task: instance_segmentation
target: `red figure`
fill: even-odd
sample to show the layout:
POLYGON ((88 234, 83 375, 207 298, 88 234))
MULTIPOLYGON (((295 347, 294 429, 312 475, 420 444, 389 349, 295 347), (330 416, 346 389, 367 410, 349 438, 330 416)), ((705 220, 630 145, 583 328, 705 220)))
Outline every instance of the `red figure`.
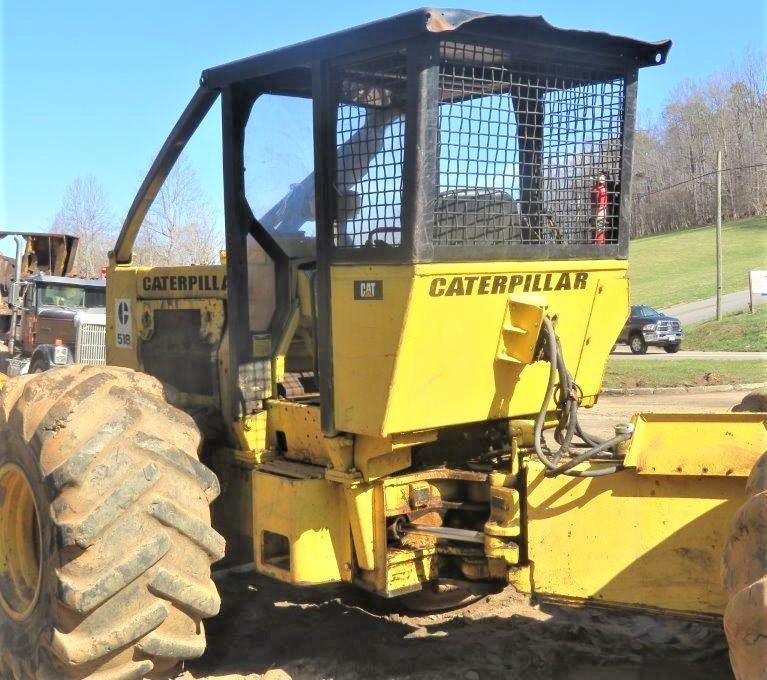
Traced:
POLYGON ((602 171, 598 176, 596 183, 591 192, 591 196, 592 212, 595 230, 594 242, 601 245, 606 243, 606 235, 605 231, 608 199, 608 194, 606 184, 606 174, 602 171))

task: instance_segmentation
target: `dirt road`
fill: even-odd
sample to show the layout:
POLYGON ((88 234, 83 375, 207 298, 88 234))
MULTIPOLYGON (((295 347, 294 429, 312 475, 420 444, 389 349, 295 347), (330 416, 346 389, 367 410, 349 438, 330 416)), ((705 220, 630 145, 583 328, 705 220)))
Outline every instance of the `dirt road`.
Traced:
MULTIPOLYGON (((251 573, 229 575, 220 581, 224 604, 221 615, 207 624, 209 647, 206 656, 186 668, 182 680, 331 680, 403 679, 414 680, 458 679, 463 680, 513 679, 594 680, 678 680, 731 678, 724 638, 718 623, 689 621, 654 615, 609 612, 593 608, 566 608, 547 603, 531 604, 527 598, 508 588, 460 611, 436 615, 415 616, 350 588, 295 589, 251 573)), ((635 410, 727 410, 744 395, 733 393, 686 395, 681 405, 679 396, 603 397, 595 409, 584 411, 585 425, 593 430, 608 432, 614 422, 628 419, 635 410)))
POLYGON ((609 435, 615 434, 613 428, 615 424, 629 422, 633 414, 645 411, 670 412, 682 413, 687 412, 728 411, 744 397, 747 392, 730 391, 732 392, 689 393, 680 395, 671 394, 655 395, 614 396, 601 395, 595 408, 579 410, 580 420, 587 431, 592 431, 596 434, 609 435))

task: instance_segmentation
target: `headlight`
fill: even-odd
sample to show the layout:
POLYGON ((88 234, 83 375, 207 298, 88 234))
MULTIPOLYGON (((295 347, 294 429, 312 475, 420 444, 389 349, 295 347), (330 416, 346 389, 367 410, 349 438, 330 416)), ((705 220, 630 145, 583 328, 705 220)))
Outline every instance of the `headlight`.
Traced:
POLYGON ((59 365, 66 365, 68 358, 68 348, 60 344, 57 338, 57 343, 54 349, 54 364, 59 365))
POLYGON ((646 324, 642 326, 642 330, 645 331, 653 331, 657 328, 655 324, 646 324))

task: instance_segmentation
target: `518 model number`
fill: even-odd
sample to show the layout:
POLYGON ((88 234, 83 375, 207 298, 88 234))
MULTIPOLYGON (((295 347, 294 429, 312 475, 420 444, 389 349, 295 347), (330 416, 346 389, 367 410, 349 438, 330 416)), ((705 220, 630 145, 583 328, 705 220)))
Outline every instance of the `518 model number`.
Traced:
POLYGON ((117 347, 124 349, 132 347, 132 311, 131 300, 127 299, 117 299, 115 302, 115 338, 117 347))

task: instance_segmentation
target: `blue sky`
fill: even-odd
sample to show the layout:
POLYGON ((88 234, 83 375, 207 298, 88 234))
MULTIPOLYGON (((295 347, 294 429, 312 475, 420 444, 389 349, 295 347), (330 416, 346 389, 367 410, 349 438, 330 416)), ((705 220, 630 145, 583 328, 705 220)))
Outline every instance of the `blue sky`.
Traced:
MULTIPOLYGON (((412 3, 308 2, 297 0, 285 6, 272 2, 134 1, 127 3, 97 1, 39 2, 0 0, 0 229, 46 230, 58 209, 67 186, 77 175, 95 175, 109 195, 117 223, 122 219, 152 159, 195 88, 201 71, 207 67, 412 9, 412 3)), ((764 49, 765 13, 763 0, 733 0, 725 4, 690 0, 592 1, 569 2, 548 0, 507 2, 485 0, 470 8, 499 13, 540 14, 559 27, 599 30, 650 40, 670 38, 675 42, 666 66, 641 71, 638 104, 640 113, 657 113, 682 80, 701 78, 738 62, 746 48, 764 49)), ((188 157, 217 216, 221 211, 220 121, 215 107, 189 146, 188 157)))

